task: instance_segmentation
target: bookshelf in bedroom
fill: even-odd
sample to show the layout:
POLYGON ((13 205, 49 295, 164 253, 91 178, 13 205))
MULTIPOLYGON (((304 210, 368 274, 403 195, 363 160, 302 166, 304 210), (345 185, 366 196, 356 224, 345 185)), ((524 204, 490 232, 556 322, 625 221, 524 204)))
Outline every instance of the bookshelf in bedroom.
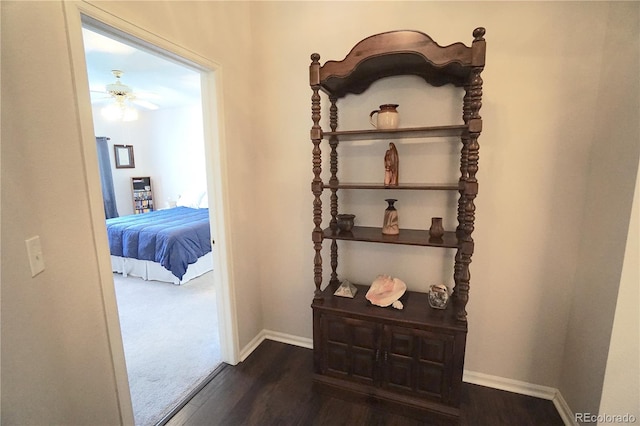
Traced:
POLYGON ((134 214, 138 214, 150 212, 154 210, 153 189, 150 177, 132 177, 131 180, 134 214))

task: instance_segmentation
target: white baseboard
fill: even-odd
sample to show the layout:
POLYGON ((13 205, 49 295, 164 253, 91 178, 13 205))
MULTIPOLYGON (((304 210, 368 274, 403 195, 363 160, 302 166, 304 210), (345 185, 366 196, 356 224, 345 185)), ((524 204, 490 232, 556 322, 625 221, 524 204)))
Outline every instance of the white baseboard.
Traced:
POLYGON ((265 331, 263 330, 251 340, 240 352, 240 362, 243 362, 265 339, 265 331))
POLYGON ((553 400, 554 406, 555 406, 565 425, 570 426, 579 426, 579 423, 576 421, 574 412, 570 408, 566 401, 562 396, 563 395, 558 390, 556 396, 553 400))
POLYGON ((313 341, 312 339, 295 336, 284 333, 277 332, 268 330, 263 330, 263 333, 265 333, 265 339, 267 339, 275 341, 305 348, 309 349, 313 349, 313 341))
POLYGON ((250 341, 240 352, 240 362, 244 361, 262 342, 266 339, 301 347, 311 349, 313 349, 313 339, 305 338, 284 333, 267 330, 263 330, 250 341))
MULTIPOLYGON (((554 388, 496 376, 465 370, 463 374, 463 381, 469 383, 520 394, 548 400, 552 401, 563 421, 568 426, 578 426, 572 411, 558 389, 554 388)), ((243 361, 266 339, 310 349, 313 349, 313 340, 311 339, 269 330, 263 330, 240 352, 240 360, 243 361)))
POLYGON ((463 374, 463 381, 469 383, 507 391, 511 392, 548 400, 553 400, 558 391, 554 388, 534 384, 482 373, 465 370, 463 374))
POLYGON ((469 383, 506 391, 548 400, 552 401, 565 425, 570 426, 578 426, 574 419, 574 414, 562 396, 559 390, 554 388, 506 378, 465 370, 463 374, 463 381, 469 383))

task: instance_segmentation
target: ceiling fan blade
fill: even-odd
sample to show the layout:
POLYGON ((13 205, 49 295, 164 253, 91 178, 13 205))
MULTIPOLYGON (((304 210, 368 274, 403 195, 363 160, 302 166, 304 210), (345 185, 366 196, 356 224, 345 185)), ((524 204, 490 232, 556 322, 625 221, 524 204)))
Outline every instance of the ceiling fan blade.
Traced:
POLYGON ((104 93, 92 93, 94 92, 90 93, 91 102, 92 104, 99 103, 103 103, 113 99, 112 97, 104 93))
POLYGON ((145 100, 138 99, 134 99, 130 101, 135 105, 151 110, 155 110, 159 109, 159 106, 155 104, 145 100))
POLYGON ((134 90, 132 94, 135 98, 139 99, 152 100, 159 100, 162 98, 159 94, 152 92, 147 92, 134 90))

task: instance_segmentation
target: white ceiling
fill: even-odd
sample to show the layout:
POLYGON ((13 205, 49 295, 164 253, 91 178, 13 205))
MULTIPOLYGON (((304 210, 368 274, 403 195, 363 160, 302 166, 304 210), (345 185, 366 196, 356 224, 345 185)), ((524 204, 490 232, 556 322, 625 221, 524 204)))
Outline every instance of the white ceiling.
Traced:
POLYGON ((109 95, 105 94, 105 86, 117 81, 111 70, 119 70, 124 71, 120 81, 131 88, 137 100, 150 102, 161 108, 172 108, 185 106, 200 102, 200 73, 170 60, 102 35, 84 27, 83 34, 88 75, 92 99, 94 106, 106 104, 110 101, 109 95))

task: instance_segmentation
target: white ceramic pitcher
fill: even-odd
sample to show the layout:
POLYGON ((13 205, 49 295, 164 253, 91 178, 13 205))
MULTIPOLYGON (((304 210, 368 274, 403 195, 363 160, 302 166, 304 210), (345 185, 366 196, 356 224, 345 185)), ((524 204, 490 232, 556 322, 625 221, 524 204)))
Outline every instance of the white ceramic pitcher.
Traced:
POLYGON ((399 115, 397 109, 399 105, 395 104, 383 104, 385 105, 380 105, 379 109, 375 110, 370 113, 370 123, 376 128, 381 130, 386 129, 394 129, 398 128, 399 124, 399 115), (374 115, 377 114, 375 121, 374 119, 374 115))

